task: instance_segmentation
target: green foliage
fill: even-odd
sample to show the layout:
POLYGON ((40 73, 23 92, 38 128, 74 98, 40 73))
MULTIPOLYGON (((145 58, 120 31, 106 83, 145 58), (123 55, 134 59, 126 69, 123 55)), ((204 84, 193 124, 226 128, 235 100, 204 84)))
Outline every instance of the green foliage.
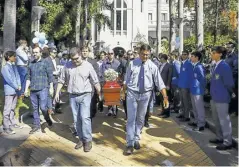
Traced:
POLYGON ((161 45, 162 53, 167 54, 169 53, 169 41, 167 40, 162 40, 161 45))

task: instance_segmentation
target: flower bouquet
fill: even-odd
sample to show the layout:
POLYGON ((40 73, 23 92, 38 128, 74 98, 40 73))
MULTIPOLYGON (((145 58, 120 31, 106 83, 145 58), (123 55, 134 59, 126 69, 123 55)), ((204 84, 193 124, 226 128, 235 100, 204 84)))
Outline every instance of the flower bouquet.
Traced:
POLYGON ((105 85, 104 83, 103 89, 104 99, 105 105, 120 105, 120 95, 121 87, 118 83, 118 72, 112 69, 109 69, 104 72, 105 85))

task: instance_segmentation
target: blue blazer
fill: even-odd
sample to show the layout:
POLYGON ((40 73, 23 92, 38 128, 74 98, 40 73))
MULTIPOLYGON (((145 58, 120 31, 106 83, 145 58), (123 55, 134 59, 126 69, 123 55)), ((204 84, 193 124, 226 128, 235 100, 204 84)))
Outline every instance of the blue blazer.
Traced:
POLYGON ((15 65, 11 65, 8 63, 6 63, 6 66, 5 64, 1 71, 3 77, 4 83, 4 92, 6 96, 9 95, 15 95, 17 92, 18 87, 21 87, 21 83, 19 74, 16 66, 15 65))
POLYGON ((182 63, 181 65, 180 72, 178 80, 178 87, 181 88, 190 88, 190 80, 192 73, 192 64, 190 60, 186 60, 184 64, 182 63))
POLYGON ((231 95, 230 93, 232 90, 234 86, 233 78, 231 69, 229 65, 223 60, 222 60, 215 69, 212 74, 210 88, 210 93, 213 101, 214 101, 217 103, 229 103, 231 99, 231 95))
POLYGON ((191 94, 196 95, 203 95, 205 91, 206 82, 205 71, 205 70, 202 64, 201 63, 197 63, 195 67, 193 67, 193 75, 191 75, 190 84, 190 90, 191 94))
POLYGON ((177 61, 173 62, 172 67, 173 65, 172 79, 172 80, 171 84, 174 85, 178 86, 178 79, 179 77, 181 64, 180 61, 176 60, 177 61))

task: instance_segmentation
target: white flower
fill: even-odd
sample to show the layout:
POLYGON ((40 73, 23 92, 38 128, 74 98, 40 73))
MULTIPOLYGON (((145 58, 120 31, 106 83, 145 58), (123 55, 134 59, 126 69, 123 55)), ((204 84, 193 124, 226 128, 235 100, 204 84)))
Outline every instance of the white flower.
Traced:
POLYGON ((116 72, 116 71, 112 69, 109 69, 105 71, 104 74, 105 81, 116 81, 118 77, 118 72, 116 72))

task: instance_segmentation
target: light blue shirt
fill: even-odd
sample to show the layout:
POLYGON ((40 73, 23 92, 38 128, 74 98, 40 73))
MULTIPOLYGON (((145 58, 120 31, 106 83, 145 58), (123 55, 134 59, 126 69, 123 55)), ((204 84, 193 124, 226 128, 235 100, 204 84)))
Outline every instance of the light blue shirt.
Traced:
POLYGON ((29 57, 28 59, 28 55, 20 46, 16 51, 17 58, 16 63, 16 65, 24 66, 28 65, 29 57))
MULTIPOLYGON (((144 88, 145 92, 152 91, 153 89, 154 91, 155 85, 158 91, 159 91, 165 88, 165 86, 160 74, 158 68, 151 60, 147 60, 144 64, 144 78, 143 76, 144 81, 144 88)), ((125 80, 125 84, 127 85, 127 89, 137 92, 139 92, 139 81, 140 81, 139 77, 143 77, 141 76, 139 76, 142 63, 142 60, 139 58, 137 58, 130 62, 130 63, 126 71, 125 80)))

